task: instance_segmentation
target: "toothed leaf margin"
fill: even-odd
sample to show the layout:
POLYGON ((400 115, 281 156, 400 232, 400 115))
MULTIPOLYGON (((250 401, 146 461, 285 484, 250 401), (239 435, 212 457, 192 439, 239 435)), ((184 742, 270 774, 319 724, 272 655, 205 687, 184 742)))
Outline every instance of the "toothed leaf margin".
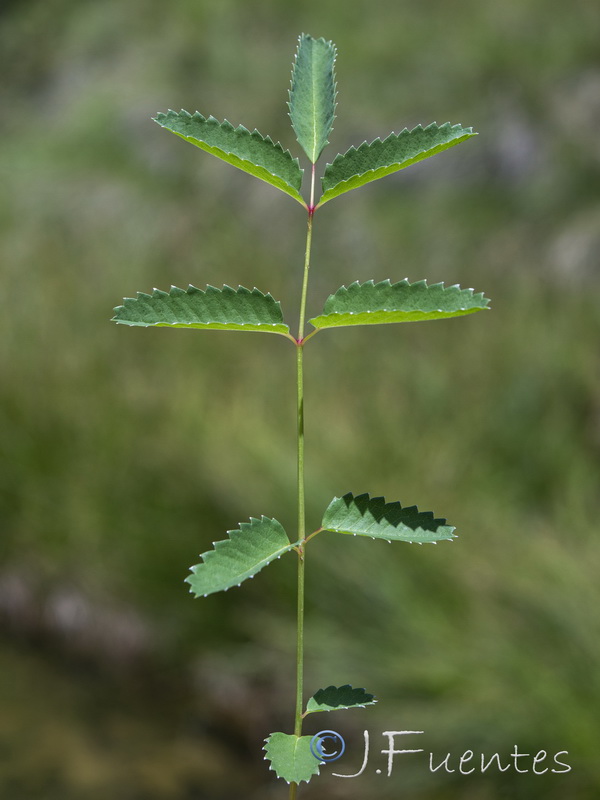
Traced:
POLYGON ((335 117, 336 97, 335 67, 336 49, 333 43, 322 38, 316 39, 306 33, 299 36, 299 43, 292 72, 291 88, 289 94, 289 113, 297 140, 313 164, 317 161, 328 141, 335 117))
POLYGON ((355 497, 351 492, 340 498, 335 497, 326 510, 322 522, 322 530, 363 536, 390 541, 400 541, 415 542, 421 544, 453 539, 455 527, 446 525, 446 519, 436 519, 432 512, 420 512, 416 506, 402 507, 400 502, 386 503, 383 497, 371 497, 366 493, 355 497))
POLYGON ((411 130, 405 129, 398 134, 392 133, 383 141, 379 138, 369 143, 365 142, 358 147, 352 147, 344 154, 338 154, 331 164, 327 164, 322 181, 323 194, 319 202, 320 206, 337 196, 374 180, 384 177, 452 147, 476 135, 471 128, 463 128, 460 124, 452 125, 449 122, 439 126, 434 122, 424 128, 421 124, 411 130))
POLYGON ((338 687, 332 685, 326 688, 318 690, 308 701, 306 708, 306 715, 317 712, 327 712, 367 706, 375 704, 377 701, 374 696, 362 688, 353 688, 349 685, 345 685, 338 687))
POLYGON ((166 113, 158 113, 154 120, 157 124, 214 156, 270 184, 291 196, 303 205, 306 205, 300 193, 303 173, 298 161, 278 143, 274 143, 269 136, 264 137, 256 129, 251 132, 242 125, 235 127, 225 119, 222 123, 211 115, 207 119, 197 110, 193 115, 183 109, 179 112, 170 110, 166 113))
POLYGON ((250 517, 250 522, 240 523, 239 528, 228 532, 229 539, 214 543, 214 549, 200 555, 204 562, 191 567, 192 574, 185 579, 190 585, 192 593, 197 597, 204 596, 233 587, 252 577, 270 563, 295 547, 298 543, 290 543, 284 528, 277 520, 263 516, 259 519, 250 517))
POLYGON ((279 732, 274 732, 265 741, 266 760, 270 761, 270 769, 274 770, 279 778, 283 779, 288 783, 294 783, 298 784, 304 781, 309 782, 314 775, 319 775, 319 767, 322 763, 312 754, 310 746, 313 737, 292 735, 279 732))
POLYGON ((467 315, 487 308, 490 301, 481 293, 475 293, 473 289, 462 289, 457 285, 446 287, 441 283, 429 285, 423 280, 411 283, 406 279, 392 284, 389 279, 376 283, 372 280, 361 284, 357 281, 347 287, 343 286, 326 300, 322 314, 311 319, 310 323, 316 328, 338 327, 356 325, 422 321, 451 318, 467 315))
POLYGON ((284 324, 280 303, 269 294, 264 294, 254 287, 252 291, 241 286, 235 289, 226 285, 221 289, 208 285, 205 291, 191 285, 185 290, 172 286, 168 293, 155 288, 151 294, 139 292, 137 298, 125 298, 122 305, 115 308, 114 322, 132 326, 190 328, 220 330, 232 330, 275 333, 289 335, 289 327, 284 324))

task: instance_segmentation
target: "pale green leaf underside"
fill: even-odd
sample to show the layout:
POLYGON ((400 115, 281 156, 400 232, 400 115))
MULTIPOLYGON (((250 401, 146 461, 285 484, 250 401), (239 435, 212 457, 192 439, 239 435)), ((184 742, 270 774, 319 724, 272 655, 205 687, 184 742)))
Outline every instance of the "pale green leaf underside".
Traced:
POLYGON ((320 689, 309 700, 306 707, 306 714, 323 711, 324 712, 347 709, 375 704, 377 702, 373 695, 368 693, 362 688, 353 688, 349 685, 338 687, 332 685, 324 689, 320 689))
POLYGON ((318 775, 320 762, 313 754, 310 748, 312 736, 298 736, 277 732, 271 734, 265 741, 266 760, 271 762, 271 769, 275 771, 278 777, 283 779, 288 783, 294 783, 298 784, 304 781, 309 782, 313 775, 318 775))
POLYGON ((297 139, 312 163, 316 162, 328 141, 328 137, 332 129, 335 116, 336 96, 336 87, 334 69, 336 49, 332 42, 302 34, 299 39, 299 44, 293 69, 289 103, 290 116, 297 139))
POLYGON ((300 193, 303 171, 299 166, 298 159, 294 159, 288 151, 284 151, 281 145, 273 143, 270 137, 264 137, 256 130, 251 132, 241 125, 236 128, 227 121, 220 122, 212 116, 206 118, 196 111, 193 115, 184 110, 177 112, 170 110, 166 113, 159 113, 154 119, 158 124, 216 157, 272 185, 290 195, 304 206, 305 203, 300 193))
POLYGON ((257 289, 250 290, 240 286, 236 290, 226 285, 221 289, 209 285, 204 291, 191 285, 185 290, 173 286, 168 293, 154 288, 153 294, 139 293, 137 298, 125 298, 122 305, 115 308, 114 322, 132 326, 189 328, 219 330, 230 330, 268 332, 289 335, 289 327, 284 324, 280 304, 269 294, 263 294, 257 289))
POLYGON ((399 134, 392 133, 383 141, 378 138, 370 143, 365 142, 357 148, 352 147, 344 154, 338 155, 331 164, 327 165, 322 180, 323 194, 318 205, 321 205, 341 194, 402 169, 445 150, 476 135, 471 128, 464 128, 459 124, 453 125, 446 123, 440 126, 433 123, 424 128, 420 124, 411 130, 405 129, 399 134))
POLYGON ((388 280, 379 282, 369 281, 361 284, 357 281, 347 287, 343 286, 326 300, 322 314, 310 320, 311 324, 317 328, 432 320, 456 317, 472 313, 487 308, 489 301, 482 293, 476 293, 471 289, 462 289, 457 285, 445 287, 443 283, 428 285, 425 280, 412 283, 405 279, 393 284, 388 280))
POLYGON ((386 503, 383 497, 370 498, 367 493, 355 497, 351 492, 340 498, 335 498, 325 511, 321 527, 327 531, 358 535, 390 541, 404 541, 422 543, 453 539, 454 527, 446 525, 446 519, 435 519, 432 512, 420 512, 416 506, 404 507, 398 502, 386 503))
POLYGON ((201 555, 203 563, 191 567, 192 574, 185 579, 191 585, 191 592, 198 597, 225 590, 234 586, 238 586, 245 580, 252 577, 268 564, 293 548, 297 543, 291 544, 281 524, 276 520, 262 516, 260 519, 250 518, 250 522, 240 523, 239 528, 228 532, 229 539, 214 543, 214 549, 201 555))

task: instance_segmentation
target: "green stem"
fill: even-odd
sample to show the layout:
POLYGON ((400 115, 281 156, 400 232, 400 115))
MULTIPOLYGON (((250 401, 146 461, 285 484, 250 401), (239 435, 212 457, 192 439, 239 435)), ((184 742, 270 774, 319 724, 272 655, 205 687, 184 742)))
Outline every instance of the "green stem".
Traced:
MULTIPOLYGON (((296 351, 297 357, 297 491, 298 513, 298 539, 301 543, 298 548, 297 623, 296 682, 296 698, 294 734, 299 737, 302 730, 303 708, 303 672, 304 650, 304 596, 305 574, 305 493, 304 470, 304 390, 303 373, 304 327, 312 238, 312 224, 314 212, 314 200, 315 168, 313 164, 311 180, 311 197, 308 209, 308 220, 300 312, 299 328, 296 351)), ((289 798, 295 800, 297 795, 297 784, 291 782, 289 798)))
POLYGON ((303 344, 297 344, 297 377, 298 399, 298 465, 298 538, 301 543, 298 548, 298 576, 297 599, 297 646, 296 669, 296 703, 294 732, 297 737, 301 735, 303 703, 303 660, 304 638, 304 589, 305 549, 303 541, 305 537, 304 457, 304 424, 303 401, 303 344))

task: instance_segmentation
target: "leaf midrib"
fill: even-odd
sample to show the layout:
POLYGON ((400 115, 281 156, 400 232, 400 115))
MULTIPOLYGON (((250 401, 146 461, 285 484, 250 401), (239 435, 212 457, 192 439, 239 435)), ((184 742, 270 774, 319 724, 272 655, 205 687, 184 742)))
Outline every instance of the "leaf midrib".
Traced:
POLYGON ((311 48, 311 62, 312 60, 311 69, 313 119, 313 163, 315 163, 318 157, 317 150, 317 126, 316 113, 317 109, 316 102, 316 69, 315 48, 313 44, 311 48))
POLYGON ((216 145, 208 144, 202 140, 192 136, 186 136, 182 134, 175 134, 193 143, 197 142, 204 146, 208 151, 216 151, 235 159, 244 164, 248 164, 258 170, 261 170, 276 179, 281 181, 293 189, 295 188, 279 175, 273 172, 263 165, 257 164, 249 159, 241 157, 233 151, 225 149, 216 145))
POLYGON ((253 567, 249 568, 246 572, 250 572, 257 567, 259 567, 258 571, 268 564, 276 558, 283 554, 287 552, 291 549, 299 544, 299 540, 298 542, 284 546, 278 550, 272 553, 270 557, 264 557, 255 563, 253 567))
POLYGON ((298 770, 297 752, 298 748, 299 748, 302 737, 300 736, 295 735, 296 740, 294 744, 293 759, 293 764, 294 770, 298 770))

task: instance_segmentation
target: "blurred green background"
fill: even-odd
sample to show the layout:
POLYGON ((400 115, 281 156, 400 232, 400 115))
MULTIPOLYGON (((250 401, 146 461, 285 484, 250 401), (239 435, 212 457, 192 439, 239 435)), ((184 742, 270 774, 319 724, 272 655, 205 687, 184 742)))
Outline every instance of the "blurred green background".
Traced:
POLYGON ((290 730, 293 713, 295 562, 285 558, 237 591, 193 602, 182 580, 199 553, 249 515, 272 515, 294 530, 294 349, 281 337, 128 329, 108 322, 121 298, 156 286, 241 284, 272 292, 292 320, 297 316, 305 227, 304 212, 288 197, 165 133, 149 119, 158 110, 186 108, 257 128, 298 153, 285 108, 296 37, 302 30, 338 44, 339 111, 326 160, 363 140, 434 120, 474 125, 479 138, 327 205, 316 217, 309 312, 318 313, 326 296, 351 280, 420 278, 472 286, 492 297, 493 312, 433 324, 324 332, 307 347, 308 523, 315 525, 334 494, 368 491, 446 515, 461 536, 453 545, 423 548, 321 536, 311 549, 307 581, 307 691, 332 683, 364 686, 381 699, 377 707, 315 721, 309 732, 325 727, 341 730, 350 744, 338 771, 352 774, 361 766, 363 728, 371 732, 373 757, 364 776, 347 782, 330 776, 331 766, 301 794, 309 798, 551 798, 591 799, 600 796, 600 655, 598 495, 600 441, 599 314, 600 190, 598 15, 588 0, 505 0, 333 2, 103 0, 5 0, 0 10, 0 254, 3 294, 0 322, 1 528, 0 551, 0 796, 9 800, 222 800, 287 796, 261 757, 262 740, 271 730, 290 730), (567 751, 568 774, 501 772, 430 773, 425 759, 402 756, 391 779, 374 773, 383 764, 381 730, 425 730, 417 746, 435 754, 494 753, 567 751))

